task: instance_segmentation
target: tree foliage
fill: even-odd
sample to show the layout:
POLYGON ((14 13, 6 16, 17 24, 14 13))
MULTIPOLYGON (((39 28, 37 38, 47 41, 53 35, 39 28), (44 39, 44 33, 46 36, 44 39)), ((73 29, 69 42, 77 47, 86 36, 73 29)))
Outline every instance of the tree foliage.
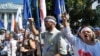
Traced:
MULTIPOLYGON (((95 0, 65 0, 66 8, 67 11, 69 12, 71 25, 72 28, 77 28, 79 26, 88 24, 94 26, 98 23, 95 22, 97 22, 97 18, 96 11, 92 9, 92 5, 95 0)), ((53 8, 54 5, 54 1, 56 0, 46 0, 47 8, 48 15, 53 15, 53 10, 54 6, 53 8)))
MULTIPOLYGON (((65 3, 66 9, 68 12, 70 16, 70 20, 71 26, 72 28, 77 29, 79 26, 88 24, 94 26, 97 24, 98 18, 97 20, 96 10, 94 10, 92 9, 92 5, 95 0, 65 0, 65 3)), ((47 16, 48 15, 54 15, 54 8, 55 0, 46 0, 47 16)))
MULTIPOLYGON (((79 20, 83 20, 81 21, 81 25, 86 23, 86 24, 90 24, 93 25, 93 24, 91 24, 91 21, 93 21, 95 19, 96 14, 94 10, 92 10, 92 4, 94 1, 91 0, 67 0, 67 5, 69 10, 70 17, 72 22, 79 22, 79 20), (85 23, 84 23, 85 22, 85 23), (86 22, 87 22, 87 23, 86 22)), ((74 23, 73 24, 74 25, 74 23)), ((80 24, 78 23, 78 24, 80 24)))

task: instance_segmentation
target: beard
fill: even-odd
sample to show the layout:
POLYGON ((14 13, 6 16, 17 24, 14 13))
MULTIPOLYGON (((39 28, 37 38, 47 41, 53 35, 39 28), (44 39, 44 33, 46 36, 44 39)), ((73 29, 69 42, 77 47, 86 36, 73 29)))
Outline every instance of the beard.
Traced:
POLYGON ((47 32, 48 31, 51 30, 51 27, 46 27, 47 32))
POLYGON ((51 29, 48 27, 46 27, 47 32, 49 30, 51 29))

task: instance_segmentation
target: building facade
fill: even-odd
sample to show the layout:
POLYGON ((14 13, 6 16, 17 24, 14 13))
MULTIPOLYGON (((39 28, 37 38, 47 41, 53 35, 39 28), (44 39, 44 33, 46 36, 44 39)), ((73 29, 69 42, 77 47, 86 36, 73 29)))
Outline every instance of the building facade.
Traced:
POLYGON ((16 17, 17 11, 19 7, 22 9, 23 9, 23 5, 21 4, 15 4, 11 2, 7 2, 9 3, 0 3, 0 20, 2 20, 4 24, 4 28, 6 29, 10 29, 8 30, 12 29, 10 28, 12 23, 12 19, 13 21, 16 17))

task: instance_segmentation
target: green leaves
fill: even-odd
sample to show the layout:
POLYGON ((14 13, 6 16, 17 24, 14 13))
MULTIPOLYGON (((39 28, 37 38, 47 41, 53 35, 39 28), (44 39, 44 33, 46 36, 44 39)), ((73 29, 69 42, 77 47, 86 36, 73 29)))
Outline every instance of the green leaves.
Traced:
MULTIPOLYGON (((66 10, 68 10, 70 16, 71 27, 77 28, 78 26, 80 26, 86 23, 86 24, 90 24, 90 25, 94 26, 94 25, 97 25, 92 23, 96 23, 98 20, 95 19, 97 18, 96 11, 95 10, 92 10, 92 4, 94 2, 93 0, 65 0, 66 10), (84 23, 84 22, 86 22, 84 23), (81 21, 80 20, 81 20, 81 21), (80 22, 79 22, 80 21, 80 22)), ((54 3, 55 3, 55 0, 46 0, 47 15, 55 15, 53 14, 54 13, 54 3)))

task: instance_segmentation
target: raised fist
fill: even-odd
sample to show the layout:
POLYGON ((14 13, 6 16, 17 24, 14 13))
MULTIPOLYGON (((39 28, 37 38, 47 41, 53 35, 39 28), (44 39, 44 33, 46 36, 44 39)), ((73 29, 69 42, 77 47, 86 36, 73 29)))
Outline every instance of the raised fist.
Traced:
POLYGON ((33 23, 34 22, 34 18, 29 18, 29 23, 33 23))

